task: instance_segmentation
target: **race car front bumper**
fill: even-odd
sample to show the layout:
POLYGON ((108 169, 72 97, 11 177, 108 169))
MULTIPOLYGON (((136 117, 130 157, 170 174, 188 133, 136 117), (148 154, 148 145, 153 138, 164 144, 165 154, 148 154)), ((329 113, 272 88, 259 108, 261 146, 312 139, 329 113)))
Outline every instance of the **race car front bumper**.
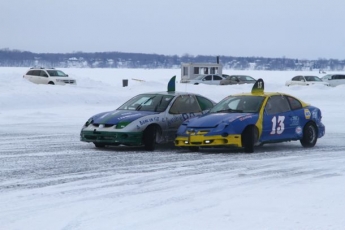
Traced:
POLYGON ((122 144, 126 145, 137 146, 142 145, 143 133, 141 132, 115 132, 93 131, 88 131, 82 130, 80 134, 80 140, 86 142, 101 143, 110 145, 112 144, 117 145, 122 144))
POLYGON ((184 147, 203 147, 210 146, 219 147, 223 146, 223 147, 227 146, 236 147, 242 147, 242 144, 241 135, 231 135, 225 136, 219 135, 213 136, 195 135, 192 135, 188 136, 178 136, 175 140, 175 146, 184 147))

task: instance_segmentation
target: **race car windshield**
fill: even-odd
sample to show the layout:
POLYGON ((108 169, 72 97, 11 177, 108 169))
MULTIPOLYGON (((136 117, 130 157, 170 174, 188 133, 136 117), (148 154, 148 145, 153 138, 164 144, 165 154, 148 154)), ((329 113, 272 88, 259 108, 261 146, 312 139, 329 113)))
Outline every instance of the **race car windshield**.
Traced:
POLYGON ((244 96, 230 96, 224 99, 214 106, 210 111, 210 113, 256 113, 260 110, 264 97, 260 96, 248 96, 242 95, 244 96))
POLYGON ((118 110, 129 110, 144 111, 161 112, 165 111, 173 97, 173 96, 169 95, 151 94, 141 94, 143 95, 138 95, 134 97, 118 108, 118 110))

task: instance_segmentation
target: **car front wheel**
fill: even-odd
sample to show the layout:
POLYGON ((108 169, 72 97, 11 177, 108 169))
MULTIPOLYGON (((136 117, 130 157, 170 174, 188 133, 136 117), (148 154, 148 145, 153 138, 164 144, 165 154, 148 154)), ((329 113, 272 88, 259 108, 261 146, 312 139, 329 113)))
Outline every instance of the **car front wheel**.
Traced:
POLYGON ((313 122, 310 122, 306 124, 303 130, 303 137, 300 141, 300 142, 302 146, 307 148, 314 147, 317 141, 318 132, 316 126, 313 122))
POLYGON ((156 150, 155 149, 157 133, 158 130, 156 126, 155 125, 151 125, 146 128, 143 134, 143 141, 145 150, 152 151, 156 150))
POLYGON ((243 131, 242 136, 242 145, 244 148, 245 153, 253 153, 254 151, 254 146, 258 139, 258 131, 256 127, 254 126, 249 126, 243 131))
POLYGON ((105 146, 105 144, 98 143, 94 143, 95 147, 100 148, 104 148, 105 146))
POLYGON ((190 152, 198 152, 199 151, 199 147, 197 146, 191 146, 188 148, 190 152))

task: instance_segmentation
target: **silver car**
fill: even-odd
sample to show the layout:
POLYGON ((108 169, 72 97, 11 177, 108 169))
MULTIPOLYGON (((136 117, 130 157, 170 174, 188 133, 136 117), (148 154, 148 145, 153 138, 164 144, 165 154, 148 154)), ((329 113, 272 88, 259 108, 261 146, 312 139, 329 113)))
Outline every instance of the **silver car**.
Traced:
POLYGON ((81 141, 94 143, 95 147, 104 147, 108 145, 144 146, 145 150, 154 151, 156 143, 165 143, 174 141, 176 132, 179 126, 187 119, 204 114, 214 106, 215 102, 203 96, 196 94, 184 92, 163 92, 147 93, 138 95, 129 100, 117 109, 112 111, 104 112, 95 115, 86 121, 81 130, 80 136, 81 141))
POLYGON ((66 85, 68 84, 72 85, 76 85, 76 81, 75 79, 70 77, 66 74, 63 71, 52 68, 41 68, 43 67, 35 68, 34 67, 29 70, 26 73, 23 77, 31 82, 38 84, 60 85, 66 85))
POLYGON ((256 81, 257 80, 252 77, 247 75, 232 75, 228 76, 223 80, 220 81, 220 85, 227 85, 244 84, 254 84, 256 81))
POLYGON ((345 74, 328 74, 324 76, 321 79, 325 82, 329 83, 331 87, 332 86, 337 86, 343 84, 345 84, 345 74))
POLYGON ((219 85, 221 80, 225 79, 225 76, 227 75, 210 74, 208 75, 200 75, 193 79, 186 81, 186 83, 193 84, 195 85, 202 84, 219 85))
POLYGON ((298 85, 302 86, 317 85, 321 85, 330 86, 330 84, 326 82, 322 81, 322 79, 316 76, 305 76, 300 75, 293 77, 291 80, 287 81, 286 81, 285 85, 287 86, 298 85))

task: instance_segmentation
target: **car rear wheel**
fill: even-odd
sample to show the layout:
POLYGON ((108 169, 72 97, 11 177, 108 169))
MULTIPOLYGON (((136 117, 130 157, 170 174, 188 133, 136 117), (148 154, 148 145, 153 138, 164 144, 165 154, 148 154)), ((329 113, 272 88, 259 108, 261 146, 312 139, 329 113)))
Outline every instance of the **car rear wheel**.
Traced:
POLYGON ((317 141, 318 132, 316 126, 313 122, 310 122, 306 124, 303 130, 303 137, 300 141, 300 142, 302 146, 307 148, 314 147, 317 141))
POLYGON ((245 153, 253 153, 254 151, 254 146, 258 139, 258 131, 256 127, 254 126, 249 126, 247 127, 246 127, 242 134, 242 145, 244 148, 245 153))
POLYGON ((154 151, 155 150, 156 140, 158 129, 156 125, 149 125, 145 130, 143 134, 143 141, 145 150, 152 151, 154 151))
POLYGON ((50 85, 54 85, 54 82, 49 81, 51 82, 47 83, 50 85))

